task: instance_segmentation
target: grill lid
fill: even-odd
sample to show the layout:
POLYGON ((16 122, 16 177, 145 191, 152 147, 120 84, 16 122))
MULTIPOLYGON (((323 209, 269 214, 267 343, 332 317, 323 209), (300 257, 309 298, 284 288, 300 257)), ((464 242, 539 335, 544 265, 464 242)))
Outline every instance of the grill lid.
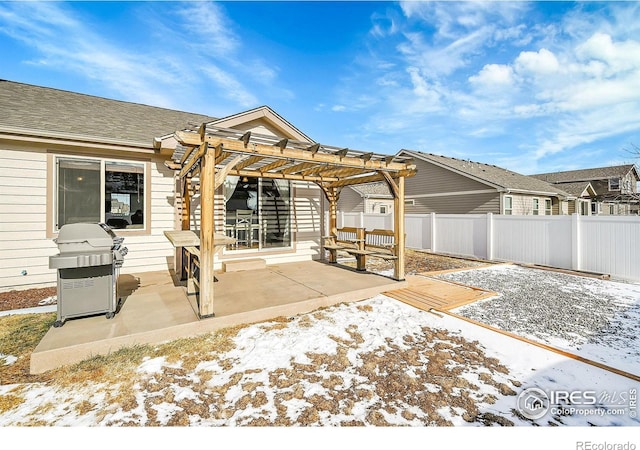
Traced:
POLYGON ((60 252, 81 252, 110 251, 117 237, 110 228, 106 224, 98 223, 76 223, 74 224, 67 224, 61 227, 58 236, 54 241, 58 245, 60 252))

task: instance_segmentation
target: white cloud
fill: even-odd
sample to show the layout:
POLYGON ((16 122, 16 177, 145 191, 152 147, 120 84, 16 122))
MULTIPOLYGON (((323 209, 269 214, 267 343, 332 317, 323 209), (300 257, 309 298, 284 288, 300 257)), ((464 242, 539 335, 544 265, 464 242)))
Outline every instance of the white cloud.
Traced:
POLYGON ((488 64, 483 67, 483 69, 476 75, 469 77, 469 82, 479 88, 489 89, 492 90, 496 88, 504 88, 512 85, 514 81, 513 76, 513 70, 509 65, 497 64, 488 64))
POLYGON ((576 48, 576 55, 582 60, 587 62, 595 60, 603 62, 608 69, 606 75, 613 75, 626 70, 638 70, 640 67, 640 42, 631 40, 618 42, 614 42, 610 35, 601 33, 595 33, 592 37, 576 48))
POLYGON ((544 48, 543 48, 537 52, 527 51, 521 52, 519 56, 516 59, 514 65, 517 72, 524 75, 534 75, 532 76, 557 74, 560 68, 560 64, 554 53, 544 48))

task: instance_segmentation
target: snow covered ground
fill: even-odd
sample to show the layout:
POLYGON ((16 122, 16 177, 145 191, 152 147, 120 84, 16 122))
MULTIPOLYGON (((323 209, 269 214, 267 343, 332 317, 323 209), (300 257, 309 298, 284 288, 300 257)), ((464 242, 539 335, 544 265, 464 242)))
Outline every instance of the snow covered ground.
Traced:
MULTIPOLYGON (((552 448, 578 448, 576 441, 637 443, 637 396, 638 382, 486 329, 454 317, 421 311, 380 294, 364 302, 345 304, 279 321, 262 323, 243 328, 235 338, 235 348, 215 355, 190 368, 180 361, 169 364, 162 358, 148 359, 141 364, 127 404, 118 401, 118 385, 83 384, 72 390, 44 384, 0 386, 0 406, 3 395, 23 398, 19 406, 0 413, 0 424, 24 440, 20 425, 45 424, 55 428, 187 425, 197 429, 257 425, 280 425, 276 448, 294 448, 288 436, 300 437, 299 425, 332 429, 304 446, 325 447, 338 428, 348 424, 365 425, 366 435, 356 432, 355 438, 373 448, 397 445, 398 433, 384 426, 404 425, 410 429, 435 430, 424 425, 451 425, 468 428, 490 425, 504 434, 492 433, 486 442, 471 438, 472 448, 538 448, 550 437, 544 432, 514 434, 499 426, 513 424, 518 430, 556 425, 572 434, 554 432, 552 448), (531 393, 546 396, 547 404, 526 405, 531 393), (600 426, 598 435, 586 427, 600 426), (541 411, 541 417, 529 418, 541 411)), ((504 317, 494 313, 493 305, 517 295, 506 290, 517 281, 529 288, 547 277, 522 268, 501 266, 451 274, 475 278, 469 284, 496 290, 487 284, 480 285, 480 280, 505 279, 500 297, 466 307, 458 311, 499 326, 514 323, 515 329, 533 339, 544 340, 638 374, 637 309, 640 291, 638 286, 581 278, 577 280, 550 278, 535 298, 551 302, 556 291, 563 294, 557 301, 583 308, 586 323, 583 328, 554 325, 555 315, 533 311, 529 317, 519 315, 527 310, 503 303, 497 310, 507 310, 504 317), (588 303, 581 303, 588 291, 588 303)), ((450 443, 469 436, 465 431, 443 435, 450 443)), ((441 432, 429 431, 420 447, 440 448, 428 438, 441 432)), ((115 443, 92 438, 92 446, 111 446, 115 443)), ((159 445, 180 442, 160 437, 159 445)), ((258 445, 270 447, 267 438, 258 445)), ((242 433, 230 436, 239 439, 242 433)))

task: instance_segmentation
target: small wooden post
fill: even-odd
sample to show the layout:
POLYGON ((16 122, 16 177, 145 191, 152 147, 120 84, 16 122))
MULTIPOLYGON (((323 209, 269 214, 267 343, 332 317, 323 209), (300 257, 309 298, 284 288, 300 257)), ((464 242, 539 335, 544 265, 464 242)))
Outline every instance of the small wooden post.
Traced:
POLYGON ((214 228, 215 222, 214 218, 215 204, 215 153, 206 148, 201 162, 200 185, 201 198, 200 239, 200 283, 199 314, 201 318, 210 317, 214 315, 213 309, 214 305, 214 228))
POLYGON ((182 212, 181 216, 182 224, 181 230, 189 230, 190 228, 191 199, 191 192, 190 188, 191 182, 191 177, 185 176, 182 181, 182 212))
POLYGON ((397 258, 394 271, 394 278, 397 280, 404 280, 405 276, 405 206, 404 202, 405 190, 405 177, 399 177, 397 181, 397 195, 394 195, 394 231, 395 235, 394 238, 397 245, 397 258))
MULTIPOLYGON (((356 235, 358 250, 363 251, 365 250, 365 240, 366 236, 365 232, 365 228, 361 227, 356 228, 356 235)), ((362 254, 357 256, 356 255, 357 266, 357 270, 362 271, 366 271, 366 255, 362 254)))

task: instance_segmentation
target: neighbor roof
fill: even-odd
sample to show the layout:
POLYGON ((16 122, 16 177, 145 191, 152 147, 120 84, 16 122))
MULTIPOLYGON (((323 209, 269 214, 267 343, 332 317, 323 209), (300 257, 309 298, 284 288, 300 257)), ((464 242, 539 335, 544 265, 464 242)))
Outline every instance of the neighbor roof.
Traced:
POLYGON ((569 193, 558 188, 547 182, 528 176, 524 175, 493 165, 427 153, 410 150, 401 150, 399 153, 405 152, 415 157, 449 169, 469 177, 505 190, 516 191, 525 193, 542 194, 554 196, 573 197, 569 193))
POLYGON ((634 164, 626 164, 628 165, 623 165, 576 170, 531 175, 536 178, 551 183, 559 183, 583 181, 601 180, 613 177, 621 177, 626 175, 633 170, 637 179, 640 179, 637 169, 634 164))
POLYGON ((597 195, 596 194, 595 190, 589 181, 583 181, 580 182, 561 183, 562 190, 578 198, 583 196, 585 191, 590 189, 593 195, 597 195))
POLYGON ((377 183, 371 183, 359 185, 352 186, 350 187, 363 197, 374 197, 393 198, 393 196, 389 190, 388 184, 385 182, 381 182, 377 183))
POLYGON ((49 136, 52 132, 78 139, 88 139, 95 138, 127 142, 152 147, 154 138, 172 133, 176 130, 185 128, 190 122, 197 123, 209 122, 217 119, 210 116, 127 102, 45 87, 31 85, 4 80, 0 80, 0 131, 24 132, 34 136, 49 136))

